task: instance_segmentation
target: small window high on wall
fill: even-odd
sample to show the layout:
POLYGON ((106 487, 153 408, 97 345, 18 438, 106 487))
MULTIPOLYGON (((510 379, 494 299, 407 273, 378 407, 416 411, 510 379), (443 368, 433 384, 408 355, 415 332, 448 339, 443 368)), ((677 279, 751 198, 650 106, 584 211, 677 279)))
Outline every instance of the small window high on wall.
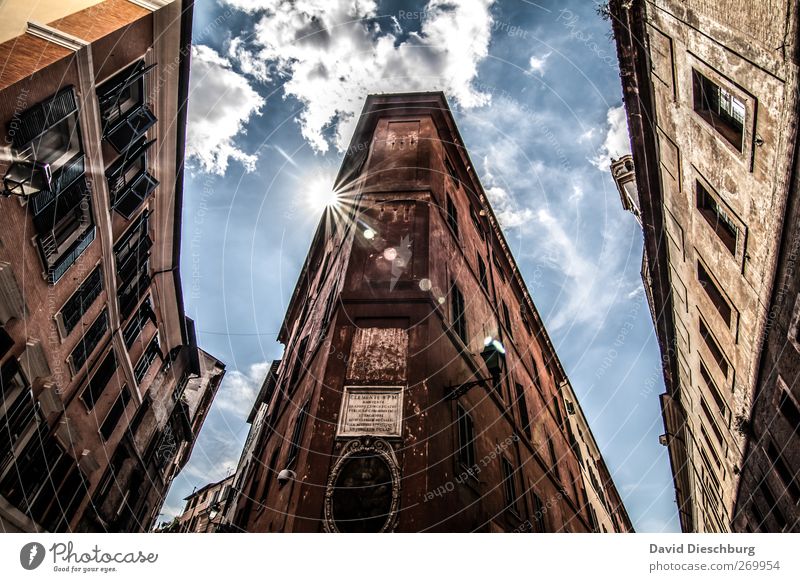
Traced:
POLYGON ((746 112, 745 102, 727 89, 719 85, 698 71, 692 70, 693 86, 694 110, 740 152, 742 150, 746 112))

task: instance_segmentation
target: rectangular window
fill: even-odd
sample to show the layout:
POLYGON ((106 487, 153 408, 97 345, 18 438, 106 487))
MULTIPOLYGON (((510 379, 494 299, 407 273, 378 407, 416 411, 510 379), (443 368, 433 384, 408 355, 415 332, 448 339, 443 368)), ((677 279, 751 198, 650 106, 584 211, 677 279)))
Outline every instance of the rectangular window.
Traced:
POLYGON ((744 101, 737 97, 731 92, 715 83, 697 70, 692 70, 694 110, 732 145, 739 151, 742 150, 746 109, 744 101))
POLYGON ((557 423, 559 427, 563 427, 563 417, 558 397, 554 395, 552 398, 553 409, 555 418, 557 423))
POLYGON ((716 419, 710 409, 704 398, 700 397, 701 409, 702 409, 708 424, 711 428, 721 449, 723 451, 727 448, 725 440, 720 430, 716 419))
POLYGON ((307 335, 302 338, 298 345, 292 370, 289 382, 289 391, 292 392, 297 388, 297 383, 301 375, 305 368, 305 361, 309 340, 309 336, 307 335))
POLYGON ((788 422, 793 429, 796 435, 800 436, 800 410, 792 396, 785 387, 780 386, 780 390, 778 404, 778 409, 781 414, 788 422))
POLYGON ((454 282, 451 288, 451 310, 452 328, 465 345, 468 341, 467 334, 464 297, 454 282))
POLYGON ((99 344, 108 329, 108 314, 105 309, 97 318, 84 334, 70 355, 70 360, 73 373, 77 374, 89 358, 92 353, 99 344))
POLYGON ((703 265, 698 260, 697 265, 697 277, 698 281, 705 291, 711 301, 728 326, 731 326, 732 316, 732 309, 722 292, 718 287, 703 265))
POLYGON ((739 230, 736 225, 730 214, 716 198, 716 197, 707 190, 699 180, 696 183, 696 207, 714 231, 726 248, 734 255, 736 254, 736 249, 739 230))
POLYGON ((514 470, 512 464, 504 457, 502 457, 503 481, 504 499, 505 497, 506 508, 517 514, 517 497, 516 486, 514 478, 514 470))
POLYGON ((458 460, 461 465, 470 469, 474 467, 476 462, 476 456, 474 436, 474 425, 471 417, 462 406, 457 405, 458 443, 458 460))
POLYGON ((772 516, 776 521, 780 530, 786 529, 787 521, 784 515, 780 509, 778 503, 767 482, 767 478, 765 475, 760 481, 758 489, 768 509, 767 517, 772 516))
POLYGON ((489 289, 488 282, 486 265, 481 256, 479 255, 477 256, 479 276, 479 280, 481 287, 485 290, 488 295, 489 289))
POLYGON ((713 336, 701 318, 699 321, 699 328, 700 334, 709 350, 726 378, 728 377, 729 367, 727 359, 713 336))
POLYGON ((551 463, 551 473, 555 478, 559 479, 558 464, 558 460, 552 438, 548 434, 547 439, 548 451, 549 451, 551 463))
POLYGON ((155 335, 138 361, 134 369, 134 375, 137 383, 141 383, 154 360, 158 357, 163 360, 163 356, 161 352, 158 339, 158 335, 155 335))
POLYGON ((63 326, 65 336, 69 335, 100 294, 103 288, 102 269, 98 266, 81 284, 72 296, 69 298, 60 311, 60 319, 63 326))
POLYGON ((106 172, 111 200, 111 207, 126 219, 130 219, 150 193, 157 187, 158 181, 147 172, 147 150, 156 140, 146 141, 143 137, 125 155, 121 156, 110 165, 106 172))
POLYGON ((131 399, 131 395, 127 385, 124 385, 120 393, 100 427, 100 432, 104 441, 108 441, 111 436, 118 425, 124 413, 127 406, 131 399))
POLYGON ((445 166, 448 174, 457 185, 459 180, 456 172, 453 165, 448 158, 445 158, 445 166))
POLYGON ((112 348, 90 379, 87 385, 79 396, 89 410, 93 409, 115 372, 117 368, 117 362, 114 350, 112 345, 112 348))
POLYGON ((150 297, 147 297, 140 305, 133 317, 123 331, 123 338, 127 349, 130 350, 138 337, 149 321, 157 325, 156 317, 152 305, 150 297))
POLYGON ((42 421, 37 428, 37 434, 30 439, 16 458, 16 470, 8 471, 0 482, 0 492, 8 502, 17 507, 46 530, 52 532, 62 532, 67 530, 76 513, 78 507, 86 494, 86 482, 75 461, 55 440, 47 434, 47 425, 42 421))
POLYGON ((512 327, 511 322, 509 309, 504 301, 501 301, 501 305, 503 318, 505 326, 507 332, 509 337, 513 337, 512 327))
POLYGON ((300 411, 296 419, 291 439, 286 463, 287 467, 292 467, 296 461, 298 457, 305 425, 309 411, 310 405, 310 400, 307 400, 300 411))
POLYGON ((149 214, 146 210, 123 235, 114 247, 120 307, 123 319, 127 319, 134 310, 139 300, 145 293, 149 287, 150 280, 149 271, 149 263, 150 249, 153 243, 148 234, 149 222, 149 214))
POLYGON ((519 422, 523 430, 530 439, 531 433, 529 416, 527 403, 524 392, 524 388, 520 384, 516 383, 516 399, 519 417, 519 422))
POLYGON ((786 488, 792 499, 792 503, 795 504, 800 500, 800 483, 798 483, 798 478, 795 471, 790 468, 785 459, 774 442, 769 441, 766 452, 770 462, 786 488))
POLYGON ((470 213, 470 217, 475 228, 482 239, 485 238, 485 233, 477 212, 471 203, 469 206, 470 213))
POLYGON ((718 410, 724 419, 729 420, 729 413, 727 405, 719 390, 713 380, 702 360, 699 363, 700 374, 713 398, 718 410))
POLYGON ((148 129, 156 123, 156 118, 144 101, 144 75, 156 65, 145 66, 144 61, 138 61, 98 87, 97 91, 103 126, 103 137, 119 153, 124 153, 144 135, 148 129))
POLYGON ((545 515, 546 511, 543 503, 538 495, 534 492, 532 492, 534 516, 533 517, 534 530, 538 533, 542 533, 546 532, 546 526, 545 515))
MULTIPOLYGON (((94 233, 90 194, 86 180, 81 177, 66 189, 53 196, 53 203, 47 204, 41 211, 33 216, 34 228, 37 234, 37 244, 50 284, 55 284, 94 239, 94 233)), ((34 199, 38 201, 40 194, 34 199)))
POLYGON ((14 454, 18 446, 22 444, 34 430, 36 426, 36 414, 38 407, 29 386, 20 370, 16 359, 10 358, 0 369, 0 413, 0 476, 14 461, 14 454))
POLYGON ((458 222, 458 216, 457 209, 451 197, 448 194, 447 199, 447 220, 448 224, 454 235, 458 238, 459 233, 458 222))

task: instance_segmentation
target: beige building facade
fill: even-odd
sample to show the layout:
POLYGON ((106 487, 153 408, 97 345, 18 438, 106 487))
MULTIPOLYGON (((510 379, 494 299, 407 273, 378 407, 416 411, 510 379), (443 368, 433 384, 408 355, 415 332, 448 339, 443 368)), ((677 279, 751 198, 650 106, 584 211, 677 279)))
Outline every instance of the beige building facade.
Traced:
POLYGON ((744 462, 764 335, 784 228, 784 210, 790 195, 797 119, 797 3, 787 2, 740 2, 716 0, 612 1, 610 11, 619 54, 622 83, 628 118, 645 241, 645 280, 662 352, 667 390, 661 399, 682 527, 687 531, 729 531, 732 526, 740 476, 744 462))

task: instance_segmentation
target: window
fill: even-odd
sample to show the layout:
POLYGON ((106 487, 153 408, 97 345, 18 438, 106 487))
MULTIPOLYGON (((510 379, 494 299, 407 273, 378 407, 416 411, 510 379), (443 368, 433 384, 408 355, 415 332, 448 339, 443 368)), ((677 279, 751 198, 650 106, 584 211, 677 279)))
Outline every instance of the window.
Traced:
POLYGON ((150 320, 155 325, 157 325, 156 317, 152 307, 151 299, 148 296, 139 307, 129 323, 123 330, 123 338, 127 349, 130 350, 134 344, 136 339, 150 320))
POLYGON ((38 407, 28 384, 20 370, 17 359, 11 358, 0 368, 0 404, 0 463, 0 476, 13 463, 15 450, 28 438, 35 428, 36 414, 38 407))
POLYGON ((481 256, 479 255, 477 256, 479 276, 479 280, 481 287, 485 290, 487 294, 490 292, 489 289, 487 275, 486 265, 481 256))
POLYGON ((511 322, 509 309, 504 301, 501 301, 502 312, 503 316, 504 323, 509 337, 513 337, 511 322))
POLYGON ((528 334, 532 334, 533 332, 531 322, 530 313, 528 309, 522 301, 520 304, 520 319, 528 334))
POLYGON ((546 530, 546 522, 545 518, 546 510, 539 496, 534 492, 532 492, 534 515, 533 514, 535 531, 543 534, 546 530))
POLYGON ((127 385, 124 385, 122 390, 103 421, 100 427, 100 432, 104 441, 108 441, 119 423, 131 398, 131 395, 127 385))
POLYGON ((115 372, 117 368, 117 362, 113 347, 92 376, 87 385, 82 392, 80 397, 88 409, 93 409, 115 372))
POLYGON ((471 470, 476 465, 476 458, 474 428, 473 422, 471 417, 461 405, 457 405, 458 443, 458 462, 463 466, 471 470))
POLYGON ((454 282, 451 288, 451 309, 452 329, 465 344, 468 342, 467 335, 464 297, 454 282))
POLYGON ((295 423, 291 439, 286 463, 287 467, 292 467, 296 461, 299 454, 300 447, 305 425, 309 411, 310 405, 310 400, 307 400, 300 411, 296 420, 295 423))
POLYGON ((469 206, 471 220, 477 231, 482 239, 485 238, 485 233, 482 225, 478 215, 473 205, 471 203, 469 206))
POLYGON ((66 531, 86 493, 86 483, 74 459, 52 438, 48 435, 46 423, 37 420, 36 435, 29 439, 23 450, 16 457, 15 469, 7 471, 0 481, 0 493, 8 502, 17 507, 46 530, 52 532, 61 532, 66 531))
POLYGON ((447 222, 454 235, 458 238, 459 233, 458 226, 458 220, 457 209, 451 197, 448 194, 447 199, 447 222))
POLYGON ((37 244, 47 275, 48 283, 55 284, 95 238, 95 233, 91 211, 90 193, 85 179, 81 178, 52 198, 53 202, 47 205, 38 213, 34 212, 33 222, 37 235, 37 244))
POLYGON ((553 409, 555 418, 559 427, 563 427, 564 422, 559 402, 559 398, 555 394, 552 398, 553 409))
POLYGON ((715 83, 697 70, 692 70, 693 84, 694 109, 699 115, 725 138, 738 151, 742 151, 746 110, 745 103, 731 92, 715 83))
POLYGON ((137 383, 141 383, 156 357, 163 359, 158 339, 158 335, 155 335, 147 347, 134 368, 134 375, 137 383))
POLYGON ((92 353, 98 345, 108 329, 108 314, 105 309, 97 318, 84 334, 70 355, 70 361, 73 373, 76 375, 86 362, 92 353))
POLYGON ((57 175, 58 170, 82 151, 78 121, 78 110, 74 87, 68 87, 19 115, 10 125, 9 136, 18 157, 28 162, 36 162, 40 164, 49 164, 54 183, 64 187, 69 184, 64 181, 59 181, 57 175))
POLYGON ((777 501, 770 488, 767 482, 767 478, 765 475, 760 481, 758 489, 768 508, 767 519, 771 515, 776 521, 778 526, 781 531, 785 529, 787 525, 787 521, 784 515, 779 508, 777 501))
POLYGON ((141 138, 149 128, 155 124, 156 119, 144 101, 144 75, 156 65, 145 66, 143 61, 138 61, 98 87, 97 91, 103 126, 103 136, 119 153, 123 153, 141 138))
POLYGON ((505 282, 506 278, 504 269, 498 257, 496 252, 493 256, 493 262, 495 266, 497 274, 501 281, 505 282))
POLYGON ((728 377, 729 365, 721 349, 702 319, 699 319, 699 328, 700 334, 713 357, 722 372, 726 378, 728 377))
POLYGON ((736 248, 739 231, 729 212, 704 186, 700 181, 696 181, 696 204, 697 208, 727 249, 734 255, 736 254, 736 248))
POLYGON ((448 158, 445 158, 445 166, 448 174, 457 185, 459 180, 456 172, 453 165, 448 158))
POLYGON ((69 335, 91 306, 100 294, 103 288, 102 273, 101 267, 97 267, 83 282, 62 308, 59 315, 65 337, 69 335))
POLYGON ((309 336, 307 335, 302 338, 298 345, 292 371, 289 382, 289 390, 294 391, 297 387, 297 383, 300 377, 301 373, 305 367, 305 361, 309 340, 309 336))
POLYGON ((523 430, 530 439, 531 436, 530 423, 527 404, 523 388, 520 384, 516 383, 516 400, 518 411, 520 424, 523 430))
POLYGON ((778 409, 782 416, 786 419, 793 429, 796 435, 800 436, 800 410, 792 396, 784 386, 780 386, 780 390, 778 398, 778 409))
POLYGON ((723 418, 729 421, 729 413, 727 405, 719 390, 710 375, 702 359, 699 363, 700 374, 713 398, 718 409, 723 418))
POLYGON ((550 455, 551 461, 551 472, 554 477, 558 479, 559 478, 558 469, 558 457, 557 457, 552 438, 548 434, 547 439, 548 450, 550 455))
POLYGON ((133 312, 139 300, 149 287, 150 280, 149 271, 149 263, 150 249, 153 243, 148 234, 149 222, 149 213, 145 211, 128 230, 115 245, 114 249, 118 284, 118 294, 122 316, 126 320, 133 312))
POLYGON ((501 460, 503 473, 503 485, 504 497, 507 508, 517 514, 517 499, 516 486, 514 478, 514 470, 512 464, 503 456, 501 460))
POLYGON ((732 309, 725 297, 716 284, 703 265, 698 260, 697 267, 697 279, 711 301, 728 326, 730 326, 732 321, 732 309))
POLYGON ((720 430, 716 419, 712 413, 708 405, 703 397, 700 398, 701 409, 702 409, 708 425, 710 426, 713 432, 721 450, 725 451, 727 447, 726 442, 720 430))
POLYGON ((126 219, 130 219, 143 202, 158 185, 158 181, 147 172, 147 150, 155 140, 147 141, 143 138, 125 154, 121 156, 110 165, 106 172, 111 200, 111 207, 126 219))
POLYGON ((766 449, 767 455, 771 464, 780 478, 791 497, 792 503, 795 504, 800 500, 800 483, 794 471, 790 467, 774 442, 770 440, 766 449))

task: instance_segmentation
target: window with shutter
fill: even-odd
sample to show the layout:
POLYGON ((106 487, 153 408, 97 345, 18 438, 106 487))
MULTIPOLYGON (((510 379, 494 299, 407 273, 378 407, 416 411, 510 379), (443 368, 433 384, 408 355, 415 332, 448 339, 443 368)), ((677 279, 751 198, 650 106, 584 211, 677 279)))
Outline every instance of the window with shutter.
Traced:
POLYGON ((157 335, 155 335, 134 368, 134 373, 137 383, 141 383, 156 357, 163 359, 157 335))
POLYGON ((72 296, 69 298, 60 311, 57 317, 61 324, 62 330, 62 335, 65 337, 71 333, 100 294, 103 288, 102 269, 98 266, 81 284, 72 296))
POLYGON ((131 399, 131 395, 127 385, 125 385, 109 411, 106 417, 103 421, 99 429, 104 441, 106 441, 111 437, 118 425, 124 413, 127 406, 131 399))
POLYGON ((147 141, 141 139, 135 146, 109 166, 106 175, 108 182, 112 208, 126 219, 130 219, 143 202, 158 185, 158 181, 147 172, 147 151, 155 140, 147 141))
POLYGON ((81 399, 89 410, 93 409, 96 403, 108 385, 117 368, 117 362, 113 346, 112 348, 92 376, 80 396, 81 399))
POLYGON ((77 374, 89 358, 98 345, 108 329, 108 313, 104 310, 88 329, 71 353, 69 359, 72 369, 73 374, 77 374))

